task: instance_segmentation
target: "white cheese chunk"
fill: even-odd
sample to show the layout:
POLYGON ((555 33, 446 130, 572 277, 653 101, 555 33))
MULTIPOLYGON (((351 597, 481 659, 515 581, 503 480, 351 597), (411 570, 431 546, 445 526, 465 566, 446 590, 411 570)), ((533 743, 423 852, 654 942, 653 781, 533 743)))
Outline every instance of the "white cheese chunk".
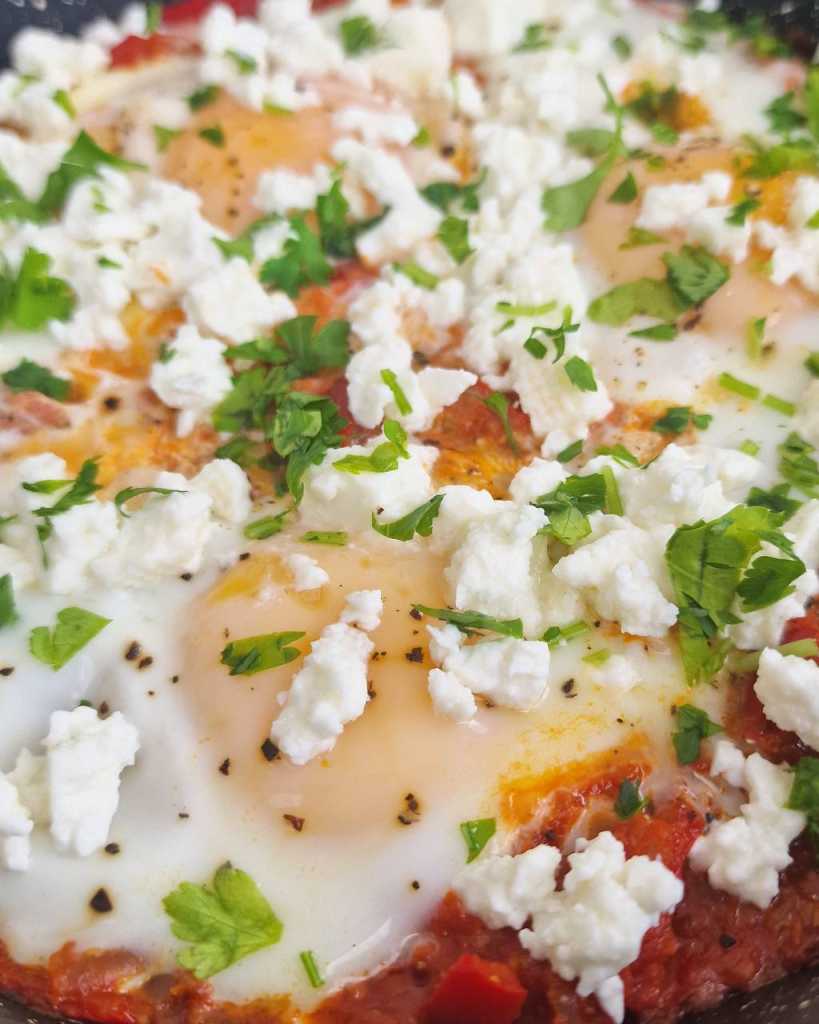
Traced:
POLYGON ((54 593, 67 594, 80 589, 87 584, 88 569, 113 545, 118 531, 117 512, 112 502, 93 501, 87 504, 75 506, 51 520, 52 532, 45 544, 47 563, 45 578, 46 587, 54 593))
POLYGON ((297 592, 313 590, 321 587, 329 581, 329 575, 318 563, 314 558, 300 553, 292 553, 285 557, 285 562, 293 577, 293 589, 297 592))
POLYGON ((819 667, 813 660, 794 656, 784 656, 774 649, 766 648, 760 656, 758 675, 753 688, 761 702, 766 716, 781 729, 795 732, 806 745, 819 750, 819 667))
POLYGON ((318 640, 314 641, 302 667, 293 679, 283 709, 271 727, 270 737, 293 764, 302 765, 333 748, 345 725, 361 716, 368 702, 367 667, 374 644, 363 632, 343 623, 335 623, 326 627, 318 640))
POLYGON ((713 777, 722 777, 731 785, 737 788, 742 788, 745 784, 745 757, 740 749, 728 739, 720 738, 714 741, 712 747, 712 756, 709 774, 713 777))
POLYGON ((0 866, 8 870, 25 871, 30 867, 30 843, 29 836, 34 826, 30 813, 21 801, 17 788, 7 777, 0 773, 0 866))
POLYGON ((516 856, 485 853, 462 870, 453 882, 453 887, 469 911, 477 916, 491 928, 507 927, 520 929, 534 912, 544 907, 554 892, 556 871, 561 859, 560 851, 555 847, 543 844, 516 856))
POLYGON ((340 622, 355 626, 366 632, 370 632, 378 628, 383 611, 383 602, 381 590, 362 590, 352 592, 347 595, 344 608, 341 614, 340 622))
POLYGON ((509 486, 510 495, 515 502, 522 503, 528 503, 554 490, 566 479, 567 473, 562 464, 554 460, 534 458, 531 462, 518 471, 509 486))
POLYGON ((304 477, 304 496, 299 508, 301 519, 307 529, 361 532, 371 529, 371 514, 380 509, 381 518, 388 521, 399 518, 429 499, 433 492, 429 472, 438 452, 430 446, 408 445, 409 459, 399 459, 397 469, 384 473, 367 472, 354 474, 334 469, 334 463, 348 455, 368 455, 384 438, 378 438, 364 445, 353 445, 346 448, 329 450, 320 465, 309 467, 304 477))
POLYGON ((789 845, 805 827, 806 819, 804 813, 786 808, 792 784, 792 775, 786 767, 775 765, 755 753, 745 760, 742 785, 749 793, 749 801, 741 806, 739 816, 713 823, 706 834, 697 839, 692 847, 689 860, 696 871, 707 871, 710 885, 764 909, 771 903, 779 888, 779 873, 791 863, 789 845))
POLYGON ((514 5, 499 5, 493 0, 445 0, 444 10, 453 33, 453 45, 458 55, 480 57, 506 53, 522 41, 527 25, 542 21, 547 13, 543 0, 518 0, 514 5))
POLYGON ((448 675, 472 693, 487 697, 492 703, 521 711, 529 711, 541 701, 547 692, 549 678, 550 650, 545 642, 506 637, 481 641, 470 645, 464 645, 464 635, 453 625, 441 627, 427 626, 431 639, 430 653, 448 675))
POLYGON ((442 11, 414 6, 393 9, 382 27, 383 45, 362 55, 360 63, 375 79, 390 87, 403 96, 425 97, 438 95, 450 72, 451 59, 450 26, 442 11))
POLYGON ((189 486, 191 490, 203 493, 211 499, 211 511, 214 516, 225 523, 235 525, 243 522, 249 517, 251 509, 250 483, 244 471, 234 461, 227 459, 214 459, 203 467, 197 475, 183 485, 184 490, 189 486))
POLYGON ((107 841, 110 825, 118 805, 120 776, 125 767, 133 764, 139 745, 137 730, 117 711, 105 719, 100 719, 94 709, 82 706, 70 712, 58 711, 52 713, 49 732, 43 743, 46 750, 48 787, 50 805, 51 833, 58 847, 85 857, 101 848, 107 841))
POLYGON ((356 106, 348 106, 335 113, 333 117, 333 126, 341 133, 357 133, 367 145, 383 143, 407 146, 418 133, 419 128, 413 117, 404 110, 382 110, 356 106))
POLYGON ((477 712, 477 704, 471 690, 460 681, 454 674, 438 669, 432 669, 428 674, 428 691, 434 708, 437 713, 451 718, 458 723, 465 723, 472 719, 477 712))
POLYGON ((324 164, 316 164, 311 174, 301 174, 282 168, 263 172, 259 177, 254 201, 255 205, 267 213, 285 214, 293 210, 306 210, 315 207, 318 195, 328 191, 332 182, 332 178, 329 167, 324 164))
POLYGON ((226 346, 212 337, 203 337, 194 325, 186 324, 181 327, 168 347, 169 358, 156 360, 151 368, 150 386, 164 404, 180 411, 176 430, 182 437, 190 432, 196 423, 214 408, 232 389, 231 371, 222 356, 226 346))
POLYGON ((270 327, 296 315, 296 308, 283 292, 266 293, 245 259, 234 257, 213 270, 189 289, 182 305, 186 314, 200 329, 237 343, 250 340, 266 332, 270 327))

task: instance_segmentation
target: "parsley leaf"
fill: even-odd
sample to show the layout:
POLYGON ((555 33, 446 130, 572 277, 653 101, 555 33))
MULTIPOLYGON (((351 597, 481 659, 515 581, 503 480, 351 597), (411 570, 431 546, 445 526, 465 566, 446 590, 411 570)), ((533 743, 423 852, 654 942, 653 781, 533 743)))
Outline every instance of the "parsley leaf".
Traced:
POLYGON ((225 142, 225 138, 223 130, 219 124, 203 128, 198 131, 198 136, 205 141, 218 148, 224 147, 225 142))
POLYGON ((791 809, 801 811, 807 815, 807 830, 812 840, 815 849, 819 850, 819 758, 808 756, 800 758, 795 767, 793 783, 786 806, 791 809))
POLYGON ((208 978, 252 953, 276 943, 281 939, 283 926, 250 875, 225 863, 216 871, 211 886, 184 882, 163 899, 163 907, 172 921, 171 928, 176 937, 191 944, 178 955, 178 962, 200 979, 208 978))
POLYGON ((638 192, 636 180, 632 172, 629 171, 623 180, 611 194, 608 201, 612 203, 623 205, 627 205, 631 203, 637 198, 638 192))
POLYGON ((589 392, 595 392, 598 390, 597 385, 591 365, 579 356, 575 355, 568 359, 564 364, 564 369, 571 383, 579 390, 589 392))
POLYGON ((350 259, 356 256, 355 242, 359 235, 373 227, 385 217, 388 211, 387 207, 372 218, 357 222, 349 220, 350 205, 343 193, 340 179, 336 178, 327 193, 318 196, 316 203, 316 217, 322 246, 326 255, 339 259, 350 259))
POLYGON ((230 667, 230 675, 252 675, 262 671, 288 664, 302 654, 297 648, 289 645, 305 636, 303 631, 285 631, 244 638, 228 643, 222 651, 220 660, 222 664, 230 667))
POLYGON ((372 516, 372 527, 380 534, 391 539, 405 542, 411 540, 417 532, 418 536, 427 537, 431 535, 433 524, 439 513, 444 496, 438 494, 403 517, 390 523, 379 523, 374 512, 372 516))
POLYGON ((648 801, 641 797, 639 785, 628 778, 621 782, 614 804, 614 811, 620 819, 626 820, 632 817, 647 806, 648 801))
POLYGON ((652 424, 651 429, 656 432, 664 434, 678 434, 683 432, 690 423, 699 429, 706 429, 713 418, 710 414, 695 414, 690 407, 669 407, 664 414, 652 424))
POLYGON ((742 612, 748 612, 768 607, 794 591, 795 587, 790 585, 807 571, 805 565, 799 558, 777 558, 769 556, 760 556, 752 562, 745 576, 737 588, 737 593, 741 600, 742 612))
POLYGON ((725 219, 726 224, 737 226, 743 226, 748 215, 760 207, 761 201, 757 198, 751 195, 746 194, 743 199, 734 205, 725 219))
POLYGON ((621 465, 628 468, 637 467, 640 465, 639 460, 623 445, 619 443, 613 446, 600 446, 595 450, 595 455, 607 455, 611 457, 621 465))
POLYGON ((726 265, 714 257, 704 247, 684 245, 678 254, 667 253, 662 256, 668 271, 668 282, 678 298, 688 307, 701 304, 722 286, 729 278, 729 271, 726 265))
POLYGON ((783 514, 783 521, 787 521, 804 503, 788 497, 791 485, 784 483, 776 486, 767 491, 756 487, 752 488, 746 500, 746 504, 750 506, 759 506, 767 508, 773 512, 783 514))
POLYGON ((299 538, 302 542, 311 543, 316 543, 331 546, 345 546, 348 542, 349 538, 347 533, 343 531, 307 531, 299 538))
POLYGON ((233 49, 227 49, 224 54, 235 64, 236 68, 241 75, 250 75, 258 69, 258 63, 256 59, 248 55, 233 49))
POLYGON ((355 56, 368 49, 374 48, 379 43, 379 34, 375 25, 369 17, 363 15, 343 19, 339 27, 343 50, 347 56, 355 56))
POLYGON ((459 827, 467 848, 467 859, 466 863, 470 863, 476 859, 496 832, 496 818, 486 818, 462 822, 459 827))
POLYGON ((314 375, 323 369, 344 367, 349 359, 349 339, 350 325, 346 320, 333 320, 324 325, 318 332, 314 333, 317 318, 313 316, 300 316, 279 324, 276 330, 277 337, 284 342, 294 367, 298 370, 300 376, 314 375))
POLYGON ((461 184, 450 182, 434 182, 420 189, 420 193, 427 201, 445 213, 449 212, 450 207, 455 203, 459 204, 462 210, 468 212, 476 212, 480 207, 478 192, 485 180, 487 172, 484 168, 476 179, 465 184, 461 184))
POLYGON ((303 286, 310 283, 325 284, 330 280, 331 267, 324 255, 320 239, 307 225, 303 217, 295 216, 289 219, 291 234, 285 242, 282 255, 268 260, 261 267, 259 278, 262 283, 272 285, 286 292, 291 298, 296 296, 303 286))
POLYGON ((550 492, 537 498, 532 504, 540 508, 547 514, 549 521, 547 529, 556 539, 570 547, 575 545, 592 531, 587 517, 594 512, 607 510, 607 491, 606 480, 601 472, 583 476, 575 475, 569 477, 550 492))
POLYGON ((559 452, 555 457, 558 462, 562 463, 566 463, 577 457, 583 449, 584 443, 583 439, 578 439, 559 452))
POLYGON ((36 508, 32 515, 45 520, 37 529, 42 542, 51 534, 51 520, 54 516, 66 513, 70 508, 88 503, 94 493, 101 489, 96 482, 99 461, 95 458, 84 461, 76 478, 66 481, 40 481, 34 484, 23 483, 23 488, 34 493, 53 493, 63 487, 69 488, 53 505, 36 508))
POLYGON ((420 604, 415 604, 413 608, 428 616, 432 617, 456 626, 461 631, 468 634, 475 630, 494 632, 499 634, 516 638, 523 638, 523 628, 521 619, 501 620, 475 611, 458 611, 446 608, 434 608, 420 604))
POLYGON ((347 455, 334 462, 333 466, 337 470, 355 475, 372 472, 377 473, 391 472, 397 469, 399 460, 410 457, 406 447, 407 435, 398 422, 393 420, 385 420, 383 428, 386 440, 378 445, 367 455, 347 455))
POLYGON ((129 513, 126 512, 124 506, 132 499, 138 496, 146 494, 153 494, 162 497, 166 497, 175 493, 187 493, 176 489, 172 489, 153 486, 146 486, 142 487, 128 487, 121 490, 115 495, 114 502, 117 509, 124 518, 130 518, 129 513))
POLYGON ((69 395, 71 388, 71 381, 53 375, 48 369, 24 357, 17 366, 2 375, 2 381, 14 392, 29 391, 36 391, 63 402, 69 395))
MULTIPOLYGON (((552 340, 555 347, 555 356, 553 362, 558 362, 565 352, 566 338, 566 333, 576 333, 579 329, 580 323, 572 323, 572 306, 565 306, 563 313, 563 318, 559 327, 549 328, 542 326, 534 326, 524 344, 524 348, 536 358, 541 359, 546 355, 547 347, 537 337, 538 333, 552 340)), ((527 307, 515 306, 505 303, 498 303, 497 307, 500 312, 502 307, 508 306, 513 315, 538 315, 538 307, 527 307), (534 312, 524 312, 528 309, 534 312)), ((543 307, 544 311, 549 311, 543 307)))
POLYGON ((436 236, 446 248, 454 261, 460 265, 475 251, 469 246, 468 225, 467 220, 451 215, 447 215, 439 226, 436 236))
POLYGON ((616 142, 616 135, 612 130, 597 128, 588 128, 569 131, 566 136, 566 142, 583 155, 589 157, 601 156, 611 149, 616 142))
POLYGON ((15 604, 13 590, 13 583, 11 575, 7 573, 0 578, 0 628, 10 625, 17 621, 18 617, 15 604))
POLYGON ((38 206, 45 215, 53 215, 61 209, 72 186, 78 181, 86 177, 96 176, 101 166, 110 166, 120 170, 145 170, 144 165, 125 160, 101 148, 85 131, 81 131, 71 146, 64 155, 58 167, 48 176, 44 190, 38 202, 38 206))
POLYGON ((792 432, 779 447, 780 460, 779 465, 779 471, 784 480, 796 487, 810 497, 819 497, 819 466, 811 454, 815 451, 814 446, 804 439, 797 432, 792 432))
POLYGON ((189 108, 193 111, 197 111, 213 103, 218 97, 220 90, 218 86, 214 84, 206 84, 195 91, 187 97, 189 108))
POLYGON ((493 392, 483 400, 484 404, 497 415, 501 422, 506 440, 507 444, 513 452, 519 452, 519 446, 510 422, 509 411, 510 401, 502 392, 493 392))
POLYGON ((650 278, 642 278, 632 282, 618 285, 593 300, 588 309, 588 317, 595 322, 619 327, 638 315, 651 317, 664 321, 674 321, 684 308, 666 280, 650 278))
POLYGON ((678 335, 677 325, 672 322, 670 323, 662 323, 629 332, 629 336, 641 339, 645 339, 660 342, 666 342, 674 340, 678 335))
POLYGON ((285 527, 285 519, 293 509, 288 509, 278 514, 264 517, 247 524, 243 530, 243 536, 248 539, 253 540, 264 540, 280 532, 285 527))
POLYGON ((402 274, 418 286, 428 290, 432 290, 436 288, 440 281, 439 277, 426 270, 415 262, 393 263, 393 269, 402 274))
POLYGON ((665 241, 658 235, 648 230, 633 226, 630 227, 625 240, 618 248, 622 250, 627 250, 644 246, 662 243, 665 241))
POLYGON ((569 642, 574 639, 578 638, 588 632, 590 627, 583 620, 578 620, 563 627, 555 626, 551 626, 546 630, 541 638, 551 648, 555 648, 569 642))
POLYGON ((522 39, 512 50, 513 53, 529 52, 546 48, 552 45, 545 23, 533 23, 526 26, 522 39))
POLYGON ((393 397, 394 402, 400 415, 409 415, 413 411, 412 406, 399 382, 395 373, 390 369, 382 369, 380 375, 381 379, 389 389, 393 397))
POLYGON ((50 320, 66 321, 71 315, 75 305, 75 295, 69 284, 62 279, 49 276, 47 272, 51 263, 51 257, 32 248, 27 248, 22 259, 16 278, 0 273, 0 324, 6 321, 23 330, 31 331, 40 329, 50 320))
POLYGON ((153 130, 156 147, 159 153, 165 152, 171 142, 181 134, 181 129, 173 129, 159 125, 153 125, 153 130))
POLYGON ((681 765, 694 763, 699 757, 701 740, 723 731, 722 726, 712 721, 706 712, 690 704, 684 704, 677 707, 675 713, 676 728, 672 733, 672 740, 678 761, 681 765))
POLYGON ((29 636, 29 648, 32 655, 56 671, 61 668, 102 630, 111 620, 77 607, 67 607, 58 612, 56 626, 51 630, 45 626, 34 627, 29 636))

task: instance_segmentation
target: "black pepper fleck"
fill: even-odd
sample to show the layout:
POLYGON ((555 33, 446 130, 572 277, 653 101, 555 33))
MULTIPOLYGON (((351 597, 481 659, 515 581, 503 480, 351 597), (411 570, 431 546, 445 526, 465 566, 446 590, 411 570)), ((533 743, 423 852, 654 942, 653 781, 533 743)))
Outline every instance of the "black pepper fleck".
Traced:
POLYGON ((151 666, 154 660, 152 656, 146 656, 139 661, 137 666, 139 670, 143 670, 151 666))
POLYGON ((218 769, 220 773, 226 776, 230 774, 231 765, 231 761, 229 757, 228 757, 221 763, 218 769))
POLYGON ((111 855, 115 855, 119 854, 120 850, 120 845, 115 842, 111 842, 106 844, 104 848, 105 852, 111 855))
POLYGON ((283 814, 283 819, 288 822, 296 832, 302 832, 305 824, 305 819, 295 815, 285 813, 287 814, 283 814))
POLYGON ((189 819, 190 815, 188 812, 179 812, 178 814, 178 818, 184 820, 185 820, 189 819))
POLYGON ((104 888, 100 888, 94 894, 89 902, 90 907, 99 914, 111 912, 113 908, 113 904, 108 894, 104 888))
POLYGON ((190 572, 185 572, 180 575, 180 579, 186 582, 190 581, 193 577, 193 574, 190 572))
POLYGON ((722 934, 719 938, 719 942, 720 946, 724 949, 729 949, 735 945, 737 940, 732 936, 728 934, 722 934))
POLYGON ((422 614, 420 610, 416 608, 412 608, 409 613, 411 617, 415 619, 420 621, 422 618, 422 614))
POLYGON ((142 650, 141 645, 134 640, 127 648, 124 656, 126 660, 133 661, 140 657, 142 650))
POLYGON ((562 693, 568 697, 575 696, 577 695, 574 693, 575 681, 573 678, 570 678, 564 682, 561 687, 562 693))
POLYGON ((440 152, 442 157, 447 158, 454 156, 456 150, 454 145, 450 144, 446 144, 440 147, 440 152))
POLYGON ((423 663, 423 650, 419 645, 406 652, 405 655, 406 660, 413 663, 423 663))
POLYGON ((13 674, 14 668, 10 666, 5 666, 7 667, 0 668, 0 676, 8 677, 13 674))
POLYGON ((177 673, 177 675, 173 675, 171 678, 171 683, 174 684, 178 683, 180 677, 177 673))
POLYGON ((103 401, 103 407, 108 411, 115 411, 120 407, 121 399, 116 396, 106 396, 103 401))
POLYGON ((110 713, 110 706, 106 700, 100 703, 98 710, 98 714, 100 718, 106 718, 110 713))
POLYGON ((279 757, 279 749, 275 743, 268 738, 261 744, 260 749, 265 759, 270 762, 279 757))
POLYGON ((238 557, 238 561, 244 561, 250 558, 250 552, 241 552, 238 557))
POLYGON ((407 793, 404 798, 405 809, 397 815, 397 820, 403 825, 408 826, 413 824, 419 820, 421 815, 420 803, 413 793, 407 793))
POLYGON ((420 889, 421 886, 419 881, 414 879, 411 883, 411 888, 416 891, 420 889))

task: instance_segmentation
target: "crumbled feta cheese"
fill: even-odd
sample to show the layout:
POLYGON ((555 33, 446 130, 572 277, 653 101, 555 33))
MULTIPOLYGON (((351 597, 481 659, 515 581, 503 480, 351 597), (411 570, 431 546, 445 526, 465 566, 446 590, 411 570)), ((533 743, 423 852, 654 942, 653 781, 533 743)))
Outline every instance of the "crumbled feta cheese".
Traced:
POLYGON ((205 276, 188 290, 183 303, 186 314, 200 329, 237 343, 255 338, 277 323, 296 316, 295 306, 283 292, 267 293, 262 287, 247 262, 242 258, 234 257, 205 276))
POLYGON ((447 485, 439 491, 445 496, 433 525, 432 543, 436 550, 449 553, 462 543, 468 528, 475 520, 491 518, 495 509, 495 501, 489 492, 464 485, 447 485))
POLYGON ((333 117, 333 126, 341 133, 358 134, 367 146, 381 143, 407 146, 417 134, 419 129, 413 117, 404 110, 384 110, 353 106, 348 106, 335 113, 333 117))
POLYGON ((117 512, 112 502, 93 501, 87 504, 75 506, 51 520, 51 534, 45 544, 46 559, 45 584, 52 593, 66 594, 81 589, 87 582, 87 574, 92 565, 110 548, 118 533, 117 512))
POLYGON ((70 712, 56 711, 51 714, 49 733, 44 741, 50 807, 51 833, 58 847, 86 856, 101 848, 107 841, 109 829, 118 804, 120 776, 125 767, 133 765, 139 746, 137 731, 118 711, 101 720, 94 709, 81 706, 70 712))
POLYGON ((366 632, 370 632, 378 628, 383 610, 383 600, 380 590, 362 590, 352 592, 347 595, 344 608, 341 614, 341 622, 355 626, 366 632))
POLYGON ((228 394, 232 386, 231 372, 223 357, 225 346, 214 338, 203 337, 194 325, 184 324, 168 347, 170 357, 166 361, 158 360, 151 367, 150 386, 164 404, 180 411, 176 430, 181 437, 191 432, 196 422, 209 412, 228 394))
POLYGON ((543 20, 545 9, 542 0, 519 0, 513 5, 499 5, 493 0, 445 0, 444 11, 452 29, 454 50, 460 55, 477 57, 492 56, 507 53, 522 40, 527 26, 543 20))
POLYGON ((691 849, 690 862, 695 870, 706 871, 711 885, 765 910, 779 890, 779 873, 791 863, 789 845, 805 827, 805 814, 786 807, 792 784, 792 776, 786 766, 777 766, 755 753, 745 760, 742 786, 748 791, 749 801, 741 806, 739 816, 713 823, 706 834, 697 839, 691 849))
POLYGON ((107 67, 108 55, 102 47, 90 41, 78 40, 67 35, 33 27, 27 27, 15 35, 10 45, 10 55, 13 66, 19 74, 32 77, 48 84, 53 89, 70 89, 107 67))
POLYGON ((581 590, 600 616, 619 622, 624 632, 644 636, 663 636, 676 621, 678 608, 670 601, 671 586, 664 560, 665 546, 672 532, 670 527, 659 526, 651 530, 645 530, 620 517, 602 516, 596 519, 591 538, 559 561, 553 569, 554 576, 571 586, 581 590))
POLYGON ((364 445, 354 445, 341 449, 331 449, 320 464, 309 468, 304 477, 304 495, 298 510, 305 528, 321 530, 343 529, 352 532, 362 532, 371 528, 371 515, 377 509, 382 509, 382 518, 388 521, 399 518, 429 499, 433 493, 429 471, 438 454, 434 448, 409 444, 409 459, 399 459, 397 469, 384 473, 347 473, 334 468, 334 463, 348 455, 369 455, 384 438, 376 438, 364 445))
POLYGON ((673 910, 683 897, 683 883, 658 860, 637 856, 626 859, 623 845, 609 832, 603 832, 591 841, 579 838, 575 852, 569 856, 570 870, 564 881, 562 891, 553 893, 538 907, 533 910, 531 927, 520 931, 520 943, 537 959, 548 959, 556 972, 566 980, 578 979, 577 991, 582 997, 595 993, 603 1008, 614 1021, 621 1022, 624 1015, 623 985, 618 973, 637 959, 645 932, 658 923, 661 914, 673 910))
POLYGON ((753 689, 761 702, 766 716, 781 729, 795 732, 806 745, 819 750, 819 667, 813 660, 794 656, 784 656, 774 649, 766 648, 760 656, 758 675, 753 689))
POLYGON ((745 757, 740 749, 728 739, 720 738, 712 742, 712 756, 709 774, 713 777, 723 777, 732 787, 741 788, 745 786, 745 757))
POLYGON ((445 94, 452 103, 455 111, 477 122, 485 116, 485 107, 483 93, 474 75, 467 69, 457 69, 450 78, 445 94))
POLYGON ((477 712, 477 705, 472 692, 451 673, 437 669, 432 669, 428 675, 428 691, 436 712, 451 718, 457 723, 462 724, 472 719, 477 712))
POLYGON ((314 558, 300 553, 293 553, 286 556, 285 561, 287 568, 291 571, 293 578, 293 589, 297 592, 310 591, 321 587, 330 581, 329 574, 322 568, 314 558))
POLYGON ((550 651, 547 643, 508 637, 481 641, 471 645, 463 646, 464 636, 455 626, 436 627, 427 626, 432 642, 431 650, 432 657, 441 662, 444 671, 472 692, 486 697, 495 704, 521 711, 529 711, 543 699, 547 691, 550 660, 550 651))
POLYGON ((372 77, 405 96, 425 97, 438 95, 450 71, 451 60, 450 25, 441 11, 416 7, 404 7, 392 10, 382 27, 383 46, 365 52, 359 61, 372 77))
POLYGON ((279 168, 263 172, 259 177, 254 201, 255 205, 267 213, 285 214, 291 211, 313 209, 316 204, 317 197, 328 190, 332 183, 332 177, 329 167, 321 163, 315 166, 311 174, 300 174, 284 168, 279 168))
POLYGON ((641 210, 635 223, 638 227, 651 231, 666 231, 676 229, 685 229, 692 218, 715 202, 725 202, 730 194, 732 180, 730 175, 719 171, 705 173, 699 182, 674 183, 667 185, 652 185, 643 192, 641 210))
POLYGON ((567 473, 563 466, 558 461, 534 458, 531 462, 518 471, 509 486, 509 491, 513 500, 518 503, 527 503, 554 490, 561 483, 566 479, 567 473))
POLYGON ((190 490, 204 492, 212 501, 211 511, 214 516, 227 524, 238 524, 244 522, 249 516, 251 509, 250 482, 241 467, 229 459, 215 459, 205 465, 200 472, 189 481, 190 490))
POLYGON ((15 133, 7 130, 0 130, 0 165, 28 199, 37 200, 42 193, 48 176, 58 166, 66 148, 61 141, 31 142, 23 139, 15 133))
POLYGON ((546 523, 545 513, 533 506, 516 506, 507 502, 497 502, 492 516, 474 521, 468 525, 463 540, 454 553, 444 575, 451 588, 453 605, 458 608, 477 611, 502 619, 521 618, 526 636, 539 635, 545 627, 539 591, 541 560, 545 555, 545 541, 534 541, 539 531, 546 523), (498 572, 498 566, 504 566, 504 572, 498 572))
POLYGON ((367 704, 367 668, 373 647, 372 641, 361 631, 343 623, 335 623, 326 627, 318 640, 314 641, 301 669, 293 678, 283 709, 271 727, 271 739, 294 764, 303 765, 317 756, 331 750, 346 724, 361 716, 367 704))
POLYGON ((434 235, 442 219, 441 212, 423 199, 399 158, 351 139, 342 139, 333 146, 332 154, 335 159, 345 164, 345 179, 349 174, 390 211, 382 220, 357 238, 357 248, 361 257, 372 264, 401 256, 419 242, 434 235))
POLYGON ((490 928, 521 928, 532 914, 545 906, 555 891, 555 874, 561 859, 560 851, 554 846, 542 844, 516 856, 486 853, 461 870, 452 885, 469 911, 479 917, 490 928))
POLYGON ((584 679, 600 687, 616 690, 623 693, 627 692, 640 682, 640 674, 631 660, 622 654, 613 654, 601 665, 588 664, 583 667, 583 673, 584 679))
POLYGON ((33 828, 33 824, 30 813, 21 801, 17 788, 7 777, 0 773, 0 866, 8 870, 25 871, 30 867, 30 843, 29 836, 33 828))

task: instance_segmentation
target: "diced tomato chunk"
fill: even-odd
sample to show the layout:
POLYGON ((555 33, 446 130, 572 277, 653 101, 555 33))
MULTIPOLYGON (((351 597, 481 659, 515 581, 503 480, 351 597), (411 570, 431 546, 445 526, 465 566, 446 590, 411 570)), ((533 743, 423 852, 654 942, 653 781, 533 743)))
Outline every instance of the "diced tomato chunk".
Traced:
POLYGON ((153 60, 178 52, 187 45, 171 36, 155 33, 149 36, 129 35, 110 50, 110 67, 115 68, 131 67, 147 61, 153 60))
POLYGON ((311 8, 313 13, 319 13, 323 11, 339 5, 347 1, 345 0, 312 0, 311 8))
POLYGON ((472 954, 464 954, 458 958, 442 977, 423 1010, 422 1019, 428 1024, 512 1024, 520 1015, 527 992, 521 985, 512 969, 503 963, 487 960, 472 954))
POLYGON ((807 639, 811 639, 819 642, 819 601, 811 604, 806 610, 804 616, 790 620, 786 626, 783 637, 783 643, 792 642, 807 639))
MULTIPOLYGON (((217 0, 181 0, 181 2, 173 4, 164 8, 162 18, 163 24, 171 25, 197 21, 204 15, 217 0)), ((258 7, 258 0, 220 0, 231 7, 238 17, 254 17, 258 7)))

